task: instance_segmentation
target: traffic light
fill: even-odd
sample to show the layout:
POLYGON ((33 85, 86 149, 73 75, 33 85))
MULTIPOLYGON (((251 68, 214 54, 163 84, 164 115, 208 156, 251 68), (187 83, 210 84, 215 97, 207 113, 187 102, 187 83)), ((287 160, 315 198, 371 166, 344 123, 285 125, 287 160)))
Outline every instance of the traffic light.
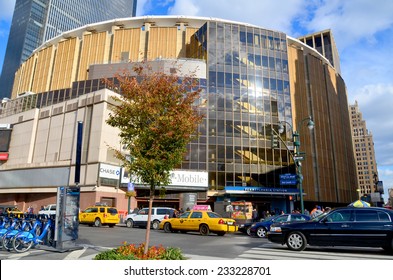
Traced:
POLYGON ((278 135, 277 135, 272 132, 271 139, 271 145, 272 149, 279 148, 279 140, 278 135))

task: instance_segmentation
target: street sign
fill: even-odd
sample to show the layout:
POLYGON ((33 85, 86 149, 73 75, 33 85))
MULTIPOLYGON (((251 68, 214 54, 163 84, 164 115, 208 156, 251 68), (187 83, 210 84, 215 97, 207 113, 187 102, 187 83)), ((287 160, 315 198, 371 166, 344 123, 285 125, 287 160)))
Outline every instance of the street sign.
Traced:
POLYGON ((302 156, 294 156, 293 159, 296 160, 304 160, 304 157, 302 156))
POLYGON ((296 185, 297 183, 297 175, 295 174, 281 174, 283 175, 279 175, 280 179, 280 185, 296 185))

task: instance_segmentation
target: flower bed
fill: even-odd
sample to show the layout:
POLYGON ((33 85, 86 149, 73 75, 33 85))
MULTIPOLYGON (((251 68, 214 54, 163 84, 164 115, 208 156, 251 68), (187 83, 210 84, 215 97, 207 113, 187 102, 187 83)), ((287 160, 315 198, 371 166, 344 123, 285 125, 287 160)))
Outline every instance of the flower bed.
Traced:
POLYGON ((162 245, 149 247, 148 251, 145 256, 144 251, 145 244, 143 243, 139 245, 131 244, 127 244, 125 241, 120 247, 102 252, 95 256, 94 260, 184 260, 185 258, 179 248, 164 248, 162 245))

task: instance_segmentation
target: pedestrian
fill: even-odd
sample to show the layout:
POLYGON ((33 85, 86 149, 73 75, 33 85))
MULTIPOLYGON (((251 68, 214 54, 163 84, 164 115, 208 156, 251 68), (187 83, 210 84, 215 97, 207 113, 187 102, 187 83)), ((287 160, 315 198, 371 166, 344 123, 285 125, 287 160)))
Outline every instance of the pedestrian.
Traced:
POLYGON ((311 218, 314 218, 318 216, 323 213, 320 206, 317 205, 313 210, 311 213, 311 218))
POLYGON ((266 218, 267 218, 271 217, 271 213, 268 211, 266 211, 266 218))
POLYGON ((252 211, 252 218, 253 222, 257 222, 258 220, 258 213, 256 209, 254 208, 252 211))

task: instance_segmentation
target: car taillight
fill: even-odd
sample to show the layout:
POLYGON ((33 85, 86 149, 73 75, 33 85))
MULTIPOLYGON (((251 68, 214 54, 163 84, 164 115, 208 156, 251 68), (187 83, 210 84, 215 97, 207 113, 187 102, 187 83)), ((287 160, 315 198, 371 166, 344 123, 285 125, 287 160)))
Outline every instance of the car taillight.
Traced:
POLYGON ((218 224, 225 224, 225 221, 222 219, 221 218, 218 222, 218 224))

